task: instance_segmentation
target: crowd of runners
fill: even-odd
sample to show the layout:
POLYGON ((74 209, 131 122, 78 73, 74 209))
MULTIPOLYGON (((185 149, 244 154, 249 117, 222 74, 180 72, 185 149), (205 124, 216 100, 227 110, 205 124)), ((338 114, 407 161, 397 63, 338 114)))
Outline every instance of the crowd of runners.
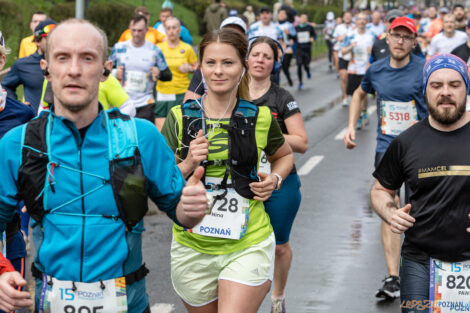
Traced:
MULTIPOLYGON (((31 20, 32 35, 22 40, 18 58, 1 82, 0 109, 0 230, 5 233, 4 243, 7 260, 0 260, 0 309, 7 312, 34 305, 37 312, 151 312, 144 282, 148 271, 142 261, 142 236, 149 198, 174 222, 171 249, 171 281, 188 312, 257 312, 267 294, 271 291, 271 313, 286 313, 286 285, 293 254, 288 238, 302 199, 293 154, 307 152, 308 138, 298 102, 283 86, 281 71, 289 86, 294 86, 289 67, 295 57, 299 90, 303 89, 303 71, 309 79, 312 45, 318 37, 306 14, 298 14, 289 1, 282 7, 262 7, 255 16, 233 12, 211 23, 216 29, 206 33, 195 50, 192 37, 182 21, 173 15, 173 4, 166 0, 158 13, 139 6, 117 43, 109 43, 103 30, 85 20, 73 19, 57 22, 43 12, 34 13, 31 20), (36 290, 25 290, 25 256, 34 250, 31 270, 36 290), (21 84, 24 88, 24 99, 18 99, 16 91, 21 84), (153 27, 150 21, 153 13, 160 15, 153 27)), ((470 168, 465 139, 470 135, 466 98, 469 89, 470 25, 463 5, 455 5, 450 11, 447 7, 411 8, 349 11, 337 18, 332 11, 326 15, 323 31, 328 47, 329 69, 338 73, 343 105, 350 108, 344 143, 349 150, 356 147, 357 130, 368 124, 367 107, 370 98, 376 98, 378 115, 375 181, 371 191, 371 205, 383 220, 381 232, 388 274, 374 296, 391 300, 401 296, 402 312, 420 312, 439 305, 438 299, 464 309, 469 297, 457 291, 470 282, 470 198, 467 194, 470 168), (399 234, 405 232, 403 246, 399 234)), ((0 33, 0 68, 10 51, 0 33)), ((217 12, 224 5, 217 0, 205 12, 217 12)))

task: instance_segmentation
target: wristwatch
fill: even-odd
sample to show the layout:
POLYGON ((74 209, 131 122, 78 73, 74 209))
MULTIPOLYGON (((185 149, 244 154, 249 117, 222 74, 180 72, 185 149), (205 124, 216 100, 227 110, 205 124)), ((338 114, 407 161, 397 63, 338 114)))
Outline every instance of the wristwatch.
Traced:
POLYGON ((276 173, 272 172, 271 174, 272 174, 278 178, 277 184, 275 188, 275 190, 279 190, 281 188, 282 184, 282 180, 283 180, 281 176, 282 175, 280 175, 276 173))

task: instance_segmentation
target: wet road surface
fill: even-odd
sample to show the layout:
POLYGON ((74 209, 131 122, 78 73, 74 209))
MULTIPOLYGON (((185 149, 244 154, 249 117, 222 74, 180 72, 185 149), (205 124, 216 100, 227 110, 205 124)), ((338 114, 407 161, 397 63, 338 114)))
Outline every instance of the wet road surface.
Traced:
MULTIPOLYGON (((312 79, 304 81, 304 90, 298 91, 294 88, 288 88, 301 106, 309 139, 309 149, 305 155, 296 155, 296 165, 301 175, 303 200, 290 237, 294 256, 287 286, 287 313, 399 313, 399 300, 379 302, 374 298, 375 290, 381 286, 386 270, 380 236, 380 218, 369 209, 369 190, 373 181, 372 177, 377 118, 375 111, 371 109, 370 124, 362 130, 357 132, 357 148, 348 152, 344 147, 341 133, 346 126, 348 110, 337 103, 340 95, 339 82, 335 74, 329 72, 325 60, 312 64, 312 79)), ((143 243, 145 262, 151 271, 147 279, 148 292, 153 312, 185 312, 184 307, 172 288, 170 277, 170 260, 171 224, 167 216, 147 216, 143 243)), ((270 312, 270 298, 269 294, 258 312, 270 312)), ((297 73, 291 68, 292 78, 297 73)))

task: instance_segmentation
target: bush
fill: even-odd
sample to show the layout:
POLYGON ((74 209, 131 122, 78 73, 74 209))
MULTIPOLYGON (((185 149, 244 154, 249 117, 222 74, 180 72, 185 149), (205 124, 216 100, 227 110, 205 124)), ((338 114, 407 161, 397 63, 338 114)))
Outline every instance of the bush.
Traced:
POLYGON ((109 46, 117 42, 122 32, 129 27, 129 22, 134 14, 135 6, 124 4, 108 3, 110 4, 101 3, 97 4, 91 5, 87 12, 86 17, 87 19, 96 24, 104 30, 108 37, 109 46))
POLYGON ((4 1, 0 1, 0 16, 2 17, 0 20, 0 29, 6 41, 6 46, 12 50, 11 55, 7 57, 7 63, 5 68, 10 66, 16 59, 18 53, 19 47, 20 42, 22 38, 22 34, 26 32, 31 32, 29 29, 29 25, 25 25, 25 23, 17 23, 22 20, 22 11, 18 5, 12 2, 4 1))
POLYGON ((323 6, 315 5, 317 6, 309 5, 307 6, 297 6, 297 7, 299 14, 307 14, 309 18, 309 21, 312 21, 318 24, 323 24, 325 21, 327 12, 331 11, 334 12, 336 18, 337 17, 342 15, 342 9, 336 6, 323 6))

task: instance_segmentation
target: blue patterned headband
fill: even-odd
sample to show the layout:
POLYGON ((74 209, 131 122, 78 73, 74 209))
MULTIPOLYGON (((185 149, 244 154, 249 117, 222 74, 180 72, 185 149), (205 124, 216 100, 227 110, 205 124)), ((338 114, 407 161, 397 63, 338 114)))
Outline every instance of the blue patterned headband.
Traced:
POLYGON ((467 92, 470 88, 469 82, 468 69, 467 64, 463 60, 456 56, 451 54, 441 54, 431 58, 425 63, 423 71, 423 95, 425 92, 426 88, 430 75, 435 71, 440 69, 447 68, 452 69, 456 71, 461 75, 464 80, 466 86, 467 92))

